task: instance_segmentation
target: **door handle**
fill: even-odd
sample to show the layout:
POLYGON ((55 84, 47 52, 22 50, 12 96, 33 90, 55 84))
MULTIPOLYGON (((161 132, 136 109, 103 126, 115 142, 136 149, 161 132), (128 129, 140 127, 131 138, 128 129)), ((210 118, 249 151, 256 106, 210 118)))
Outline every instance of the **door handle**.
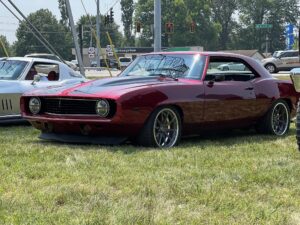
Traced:
POLYGON ((247 87, 249 88, 245 88, 245 90, 253 90, 255 88, 251 87, 247 87))

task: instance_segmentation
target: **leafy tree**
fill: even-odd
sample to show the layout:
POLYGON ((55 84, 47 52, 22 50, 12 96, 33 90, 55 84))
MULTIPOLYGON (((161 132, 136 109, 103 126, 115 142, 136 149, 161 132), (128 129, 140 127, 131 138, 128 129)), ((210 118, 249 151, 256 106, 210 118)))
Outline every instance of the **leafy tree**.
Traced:
POLYGON ((61 18, 60 23, 67 27, 68 27, 69 22, 69 18, 67 12, 66 1, 64 0, 58 0, 60 13, 61 13, 61 18))
POLYGON ((6 51, 7 52, 9 56, 11 56, 10 53, 10 46, 8 42, 6 37, 2 35, 0 35, 0 57, 5 57, 7 56, 5 52, 6 51), (4 46, 5 50, 3 48, 2 43, 4 46))
POLYGON ((124 28, 125 41, 125 45, 129 46, 133 46, 134 44, 134 39, 132 36, 132 31, 133 25, 132 27, 133 20, 134 4, 133 0, 121 0, 122 19, 123 24, 124 28))
POLYGON ((239 20, 240 24, 237 29, 233 35, 233 39, 235 40, 235 46, 246 49, 258 49, 262 51, 266 48, 266 36, 268 36, 270 40, 269 47, 270 45, 269 51, 271 52, 278 49, 284 49, 285 45, 284 32, 286 23, 291 23, 295 24, 296 20, 299 16, 299 10, 297 6, 297 0, 288 0, 284 1, 278 0, 256 0, 250 1, 244 0, 240 0, 239 8, 240 14, 239 20), (255 25, 263 23, 271 24, 274 26, 270 29, 256 29, 255 25))
MULTIPOLYGON (((211 0, 191 0, 187 1, 179 0, 173 1, 167 0, 162 2, 162 30, 163 40, 162 42, 164 46, 204 46, 205 49, 210 50, 215 50, 217 47, 217 37, 220 26, 211 20, 211 0), (174 23, 174 34, 167 34, 164 25, 168 22, 174 23), (196 22, 196 28, 195 33, 190 33, 190 26, 192 22, 196 22)), ((153 9, 154 4, 153 0, 140 0, 137 2, 135 19, 141 21, 142 27, 142 32, 140 36, 140 44, 143 46, 150 46, 153 42, 153 9)))
POLYGON ((214 22, 220 26, 219 39, 218 49, 226 50, 228 45, 230 41, 230 33, 231 33, 233 29, 235 24, 235 19, 234 21, 233 16, 238 7, 238 0, 228 0, 225 2, 222 0, 212 0, 212 18, 214 22))
MULTIPOLYGON (((70 59, 72 56, 71 49, 73 44, 70 32, 66 30, 64 26, 60 24, 53 14, 47 9, 41 9, 33 13, 29 14, 28 18, 31 22, 43 35, 48 41, 64 59, 70 59)), ((22 21, 19 26, 16 33, 17 38, 17 42, 15 44, 15 51, 18 56, 23 56, 27 54, 36 52, 41 53, 48 52, 47 48, 44 47, 26 26, 26 22, 22 21)))
MULTIPOLYGON (((96 47, 96 41, 91 31, 90 26, 92 22, 93 28, 94 29, 96 30, 96 16, 85 15, 80 17, 79 21, 77 23, 77 27, 79 27, 79 25, 82 25, 84 30, 83 37, 83 47, 86 48, 92 46, 96 47)), ((110 32, 109 33, 115 46, 120 46, 123 40, 122 34, 118 31, 119 26, 114 23, 107 26, 101 26, 100 29, 100 41, 101 47, 106 47, 104 46, 109 45, 109 42, 107 37, 106 32, 110 32)), ((102 22, 105 18, 102 14, 100 18, 102 22)))

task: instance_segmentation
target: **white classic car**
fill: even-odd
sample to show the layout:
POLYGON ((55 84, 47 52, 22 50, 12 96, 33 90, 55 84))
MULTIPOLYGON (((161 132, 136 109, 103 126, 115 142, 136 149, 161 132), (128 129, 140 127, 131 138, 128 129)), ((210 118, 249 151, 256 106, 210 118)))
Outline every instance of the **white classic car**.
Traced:
POLYGON ((20 97, 25 92, 40 88, 45 88, 56 85, 73 85, 77 83, 83 82, 86 80, 84 76, 68 67, 68 66, 62 63, 52 60, 37 58, 13 57, 9 58, 1 58, 0 61, 0 123, 5 123, 10 122, 21 121, 22 119, 20 112, 20 97))

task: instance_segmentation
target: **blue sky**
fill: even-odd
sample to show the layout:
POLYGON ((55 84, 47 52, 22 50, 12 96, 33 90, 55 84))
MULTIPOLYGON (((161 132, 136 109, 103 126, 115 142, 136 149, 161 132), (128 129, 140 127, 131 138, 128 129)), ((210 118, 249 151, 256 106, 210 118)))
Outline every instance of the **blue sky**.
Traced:
MULTIPOLYGON (((26 15, 36 11, 42 8, 46 8, 50 10, 59 20, 60 14, 58 7, 58 0, 47 0, 49 1, 41 0, 13 0, 14 4, 26 15)), ((0 34, 6 36, 8 40, 11 44, 16 41, 15 32, 18 27, 18 20, 14 18, 14 16, 0 3, 0 34)), ((73 13, 74 19, 76 21, 83 15, 85 15, 85 12, 83 8, 80 0, 70 0, 71 5, 73 13)), ((118 0, 100 0, 100 10, 101 14, 106 13, 110 8, 118 0)), ((84 3, 87 10, 90 14, 96 14, 96 5, 95 0, 83 0, 84 3)), ((121 11, 119 1, 114 7, 114 17, 117 24, 121 26, 121 11)))

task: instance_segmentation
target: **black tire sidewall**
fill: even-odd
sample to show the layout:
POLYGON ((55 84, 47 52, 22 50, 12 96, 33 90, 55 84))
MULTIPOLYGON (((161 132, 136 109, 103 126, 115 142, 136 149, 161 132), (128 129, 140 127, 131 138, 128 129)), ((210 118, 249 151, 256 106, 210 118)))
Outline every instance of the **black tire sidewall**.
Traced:
POLYGON ((271 63, 269 63, 265 65, 265 67, 269 72, 270 73, 276 73, 277 71, 277 69, 275 65, 271 63), (272 72, 271 72, 266 68, 269 66, 273 66, 274 67, 274 71, 272 72))
POLYGON ((143 128, 136 140, 137 144, 147 147, 161 147, 157 145, 155 139, 153 129, 156 116, 163 110, 166 109, 172 110, 175 114, 177 118, 178 122, 178 134, 177 139, 174 144, 170 147, 177 146, 181 138, 182 124, 182 119, 176 107, 170 106, 161 106, 153 111, 145 123, 143 128))
POLYGON ((290 109, 288 105, 285 101, 281 100, 277 100, 277 101, 273 103, 272 107, 268 114, 269 114, 268 117, 268 124, 269 122, 268 126, 269 132, 270 133, 274 135, 282 136, 286 134, 287 133, 288 133, 290 125, 290 109), (275 133, 272 127, 272 118, 275 108, 278 104, 283 104, 285 107, 287 111, 288 115, 288 125, 284 133, 279 135, 275 133))
POLYGON ((300 100, 299 100, 297 105, 297 109, 296 122, 296 137, 298 146, 298 150, 300 150, 300 100))

